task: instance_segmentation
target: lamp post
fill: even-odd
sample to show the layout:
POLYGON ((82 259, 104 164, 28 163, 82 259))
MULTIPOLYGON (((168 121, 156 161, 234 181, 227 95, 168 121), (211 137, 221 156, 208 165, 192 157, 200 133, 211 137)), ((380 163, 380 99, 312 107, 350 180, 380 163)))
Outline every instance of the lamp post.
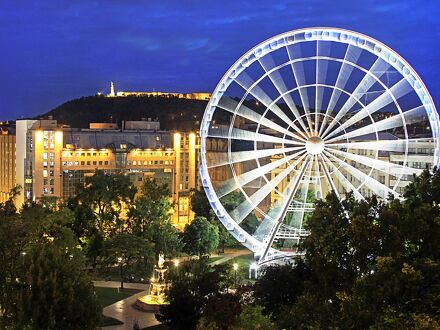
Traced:
POLYGON ((119 257, 117 258, 119 266, 120 280, 120 289, 123 289, 123 282, 122 265, 122 257, 119 257))
POLYGON ((234 287, 236 290, 237 286, 237 271, 239 266, 238 263, 234 263, 233 265, 234 273, 234 287))

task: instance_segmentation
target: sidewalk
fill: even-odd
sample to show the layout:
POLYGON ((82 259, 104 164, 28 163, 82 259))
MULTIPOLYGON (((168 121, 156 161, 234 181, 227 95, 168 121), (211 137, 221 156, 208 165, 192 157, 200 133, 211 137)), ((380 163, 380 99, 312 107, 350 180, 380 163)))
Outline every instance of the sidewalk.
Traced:
POLYGON ((239 256, 244 255, 252 254, 252 252, 246 249, 241 249, 237 250, 230 250, 223 254, 221 259, 219 259, 209 264, 212 265, 212 266, 221 264, 226 262, 234 258, 239 256))
MULTIPOLYGON (((120 286, 120 282, 118 281, 93 281, 93 285, 96 287, 113 288, 119 288, 120 286)), ((149 284, 141 283, 134 283, 124 282, 123 284, 124 288, 129 289, 144 290, 148 290, 149 288, 149 284)))
POLYGON ((103 311, 103 315, 117 319, 125 323, 121 325, 109 326, 100 328, 103 330, 132 330, 134 320, 137 320, 139 325, 141 329, 147 327, 159 324, 155 317, 154 313, 149 313, 140 311, 134 308, 133 305, 138 298, 144 295, 148 294, 149 290, 146 290, 124 299, 104 308, 103 311))

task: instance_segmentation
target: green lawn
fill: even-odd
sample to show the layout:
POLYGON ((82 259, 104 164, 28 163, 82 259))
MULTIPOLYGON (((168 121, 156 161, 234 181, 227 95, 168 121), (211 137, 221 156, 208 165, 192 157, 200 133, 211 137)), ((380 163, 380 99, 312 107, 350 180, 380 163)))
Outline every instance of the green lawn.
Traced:
POLYGON ((227 261, 226 264, 230 265, 231 269, 232 268, 234 263, 238 263, 237 278, 237 283, 239 284, 243 284, 251 282, 253 282, 253 280, 249 280, 249 268, 251 264, 254 260, 253 254, 248 254, 244 255, 241 255, 232 259, 227 261))
POLYGON ((110 305, 118 301, 125 299, 138 292, 140 292, 139 290, 125 289, 124 290, 120 292, 117 288, 109 288, 95 287, 95 291, 98 297, 99 302, 100 302, 102 307, 105 307, 110 305))
POLYGON ((101 321, 101 325, 102 327, 106 326, 119 325, 124 324, 124 323, 114 318, 108 317, 107 317, 103 315, 101 321))

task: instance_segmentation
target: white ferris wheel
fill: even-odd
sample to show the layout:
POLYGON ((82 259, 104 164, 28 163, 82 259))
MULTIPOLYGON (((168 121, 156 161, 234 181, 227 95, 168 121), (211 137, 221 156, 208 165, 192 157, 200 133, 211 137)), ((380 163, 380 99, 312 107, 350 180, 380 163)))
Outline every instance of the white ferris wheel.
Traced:
POLYGON ((232 235, 254 253, 260 265, 288 259, 298 255, 297 245, 308 233, 305 226, 316 201, 333 190, 342 200, 350 191, 356 199, 364 199, 374 194, 382 198, 391 194, 398 198, 414 174, 420 174, 424 168, 439 164, 439 118, 429 93, 418 75, 404 59, 387 46, 367 36, 355 32, 332 28, 307 28, 288 32, 268 39, 247 52, 229 69, 218 84, 207 106, 201 125, 201 180, 210 203, 218 218, 232 235))

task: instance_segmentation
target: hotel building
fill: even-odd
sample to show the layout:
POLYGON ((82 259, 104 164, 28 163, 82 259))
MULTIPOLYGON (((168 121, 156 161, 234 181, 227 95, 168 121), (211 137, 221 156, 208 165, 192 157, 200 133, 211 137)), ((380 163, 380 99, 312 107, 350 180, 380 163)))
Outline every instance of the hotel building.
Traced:
POLYGON ((47 197, 53 197, 65 200, 75 194, 78 186, 84 184, 85 177, 93 175, 96 169, 102 170, 108 173, 122 173, 128 176, 135 186, 140 186, 145 179, 151 177, 169 185, 174 206, 172 221, 175 226, 182 229, 194 216, 190 206, 189 190, 197 187, 198 177, 197 165, 199 146, 199 137, 194 133, 185 133, 161 131, 158 122, 148 120, 123 122, 120 129, 116 124, 98 123, 91 123, 89 129, 81 129, 60 126, 56 120, 45 119, 41 120, 17 120, 16 125, 16 174, 16 183, 24 187, 18 201, 19 205, 28 200, 36 200, 47 197))

